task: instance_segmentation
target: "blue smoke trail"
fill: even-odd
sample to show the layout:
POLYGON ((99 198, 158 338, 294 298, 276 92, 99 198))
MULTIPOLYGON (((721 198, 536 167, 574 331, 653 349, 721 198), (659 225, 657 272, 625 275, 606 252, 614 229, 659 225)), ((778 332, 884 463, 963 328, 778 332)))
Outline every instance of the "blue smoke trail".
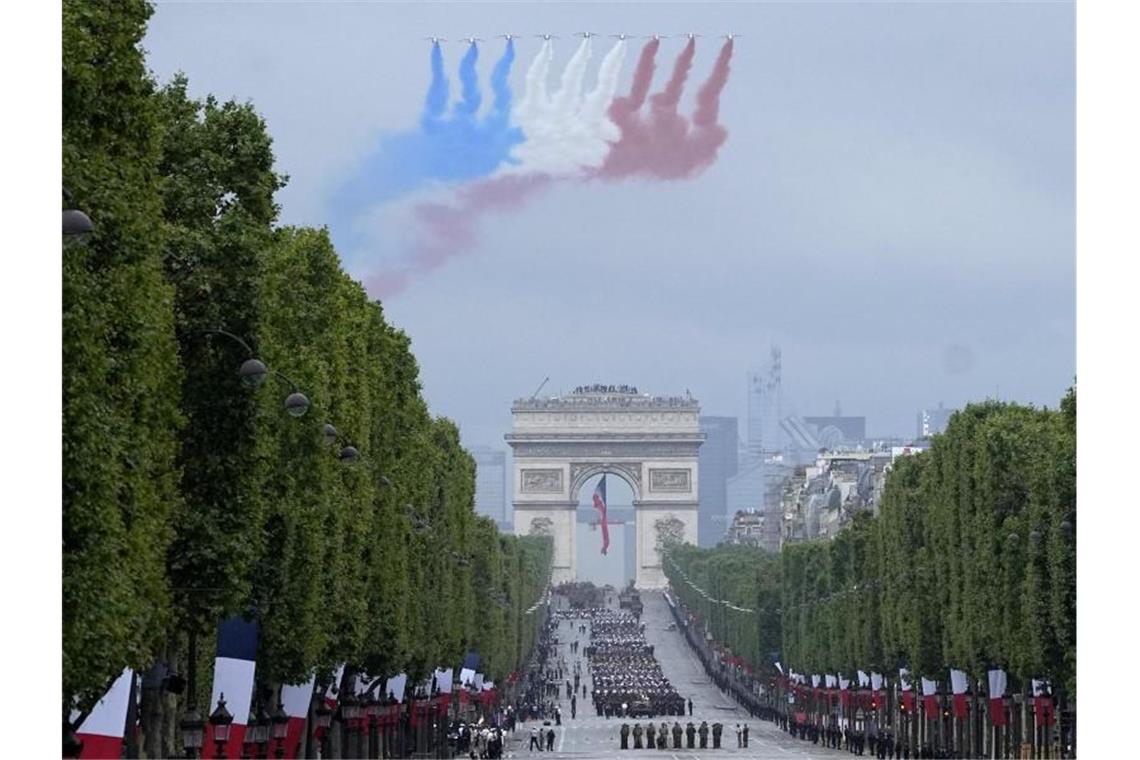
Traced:
POLYGON ((426 129, 429 124, 439 119, 445 111, 449 98, 449 86, 444 72, 442 52, 439 43, 433 43, 431 57, 432 79, 426 99, 424 112, 420 124, 426 129))
POLYGON ((375 151, 358 163, 351 177, 333 193, 327 218, 332 218, 332 233, 342 256, 353 258, 353 251, 364 243, 363 216, 365 211, 436 182, 457 182, 488 176, 501 166, 511 162, 511 149, 525 138, 520 130, 509 125, 512 100, 509 77, 515 54, 513 41, 508 41, 504 52, 493 68, 491 83, 493 98, 491 109, 482 119, 477 118, 482 99, 476 68, 479 49, 471 44, 459 64, 461 98, 448 113, 449 88, 440 45, 434 44, 431 51, 431 80, 417 129, 382 136, 375 151))
POLYGON ((482 101, 481 93, 479 89, 476 68, 478 56, 478 47, 472 43, 460 63, 459 76, 462 88, 462 99, 455 107, 455 112, 458 118, 473 119, 477 113, 482 101))

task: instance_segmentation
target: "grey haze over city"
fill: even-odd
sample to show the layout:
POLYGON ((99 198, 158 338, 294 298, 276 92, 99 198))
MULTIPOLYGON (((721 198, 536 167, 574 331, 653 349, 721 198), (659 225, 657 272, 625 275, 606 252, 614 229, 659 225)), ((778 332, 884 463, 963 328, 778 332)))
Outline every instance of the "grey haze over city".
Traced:
MULTIPOLYGON (((830 415, 838 400, 845 414, 865 415, 869 435, 913 435, 917 409, 994 397, 1054 407, 1075 376, 1075 136, 1074 5, 1067 3, 532 3, 159 2, 145 42, 150 66, 160 83, 184 70, 194 95, 251 101, 268 122, 280 170, 291 178, 279 197, 282 224, 329 224, 333 191, 386 133, 416 124, 429 82, 427 35, 486 38, 479 74, 486 80, 507 31, 522 34, 511 82, 517 94, 540 32, 557 33, 555 70, 570 56, 574 31, 673 35, 662 43, 654 89, 666 78, 682 32, 701 32, 692 81, 704 81, 724 32, 738 33, 730 78, 721 100, 720 121, 730 133, 715 163, 694 179, 671 182, 562 182, 514 211, 483 216, 475 245, 383 302, 390 320, 410 335, 432 412, 456 419, 466 444, 504 447, 512 399, 529 396, 549 376, 543 395, 595 382, 632 384, 654 394, 693 393, 707 414, 746 418, 746 372, 762 369, 773 344, 782 349, 784 403, 801 415, 830 415)), ((394 228, 373 251, 345 258, 355 276, 403 259, 398 202, 381 215, 394 228)), ((447 42, 444 60, 452 79, 464 46, 447 42)), ((627 91, 639 39, 625 61, 618 93, 627 91)), ((681 108, 691 109, 692 85, 681 108)))

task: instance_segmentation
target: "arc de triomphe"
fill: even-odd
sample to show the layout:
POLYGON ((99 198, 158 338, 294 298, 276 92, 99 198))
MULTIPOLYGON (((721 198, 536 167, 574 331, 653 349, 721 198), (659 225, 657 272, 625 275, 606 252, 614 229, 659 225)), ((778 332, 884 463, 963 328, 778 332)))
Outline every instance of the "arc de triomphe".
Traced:
POLYGON ((690 397, 652 397, 631 387, 591 385, 562 396, 518 400, 512 405, 513 429, 505 438, 513 450, 513 484, 514 528, 517 535, 548 531, 554 539, 554 584, 576 579, 576 512, 581 488, 590 478, 605 473, 623 479, 632 489, 636 519, 636 587, 657 588, 667 585, 657 547, 662 530, 687 543, 698 542, 698 451, 705 437, 699 430, 699 403, 690 397))

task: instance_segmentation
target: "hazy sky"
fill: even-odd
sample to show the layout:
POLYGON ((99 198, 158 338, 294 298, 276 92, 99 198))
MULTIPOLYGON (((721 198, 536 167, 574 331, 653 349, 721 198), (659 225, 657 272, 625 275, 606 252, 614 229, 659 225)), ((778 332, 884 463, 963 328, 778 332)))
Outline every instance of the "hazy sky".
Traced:
MULTIPOLYGON (((499 32, 523 33, 511 79, 517 94, 540 32, 557 33, 555 76, 573 49, 575 30, 634 34, 703 32, 682 112, 713 64, 723 31, 740 33, 719 115, 729 134, 716 162, 698 177, 681 181, 561 182, 511 212, 485 215, 474 247, 383 302, 390 319, 411 335, 431 409, 458 421, 466 443, 503 446, 511 402, 551 378, 543 393, 595 382, 628 383, 659 394, 690 390, 710 413, 746 416, 745 373, 762 365, 773 342, 782 348, 785 398, 800 414, 828 414, 838 399, 847 414, 866 414, 870 434, 912 434, 918 408, 993 397, 1054 406, 1075 375, 1074 9, 1072 3, 582 3, 159 2, 145 42, 150 66, 161 82, 182 69, 194 94, 251 100, 268 121, 280 170, 291 176, 279 198, 284 224, 330 224, 334 192, 387 134, 416 125, 430 78, 428 35, 487 37, 479 70, 485 80, 502 48, 499 32)), ((396 265, 407 256, 408 202, 378 208, 374 250, 345 257, 348 270, 363 278, 372 267, 396 265)), ((663 40, 654 90, 662 83, 683 41, 663 40)), ((445 64, 453 82, 463 44, 445 44, 445 64)), ((625 62, 618 94, 626 91, 641 40, 636 40, 625 62)), ((611 39, 596 48, 588 83, 611 39)))

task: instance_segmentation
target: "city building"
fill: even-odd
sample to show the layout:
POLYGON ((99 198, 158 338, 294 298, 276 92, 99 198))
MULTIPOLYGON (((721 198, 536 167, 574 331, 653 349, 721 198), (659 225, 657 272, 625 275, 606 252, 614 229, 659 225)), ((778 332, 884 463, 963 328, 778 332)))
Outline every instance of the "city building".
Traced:
POLYGON ((764 527, 768 516, 757 510, 743 510, 735 513, 724 540, 726 543, 751 545, 766 548, 765 533, 764 527))
POLYGON ((739 436, 738 421, 736 417, 700 416, 699 429, 707 437, 699 452, 700 477, 698 483, 698 544, 703 547, 715 546, 723 537, 730 514, 727 499, 727 483, 738 471, 738 444, 739 436))
POLYGON ((781 524, 780 543, 784 543, 832 537, 846 526, 853 515, 861 511, 878 512, 886 475, 895 454, 892 448, 881 448, 876 450, 821 451, 813 465, 797 467, 782 486, 780 497, 781 524))
POLYGON ((809 416, 803 418, 803 422, 807 424, 821 447, 834 450, 862 445, 866 440, 866 419, 862 416, 845 416, 837 414, 829 416, 809 416))
POLYGON ((477 513, 492 518, 499 527, 507 523, 507 471, 506 451, 484 446, 476 446, 469 449, 476 463, 475 509, 477 513))
POLYGON ((920 438, 928 438, 933 435, 944 432, 950 417, 957 410, 945 408, 941 401, 936 409, 921 409, 917 415, 917 423, 916 436, 920 438))
POLYGON ((782 361, 779 347, 773 346, 766 366, 760 371, 747 373, 748 388, 747 407, 748 411, 747 456, 753 460, 760 460, 765 454, 783 450, 785 437, 780 425, 783 415, 782 380, 782 361))

